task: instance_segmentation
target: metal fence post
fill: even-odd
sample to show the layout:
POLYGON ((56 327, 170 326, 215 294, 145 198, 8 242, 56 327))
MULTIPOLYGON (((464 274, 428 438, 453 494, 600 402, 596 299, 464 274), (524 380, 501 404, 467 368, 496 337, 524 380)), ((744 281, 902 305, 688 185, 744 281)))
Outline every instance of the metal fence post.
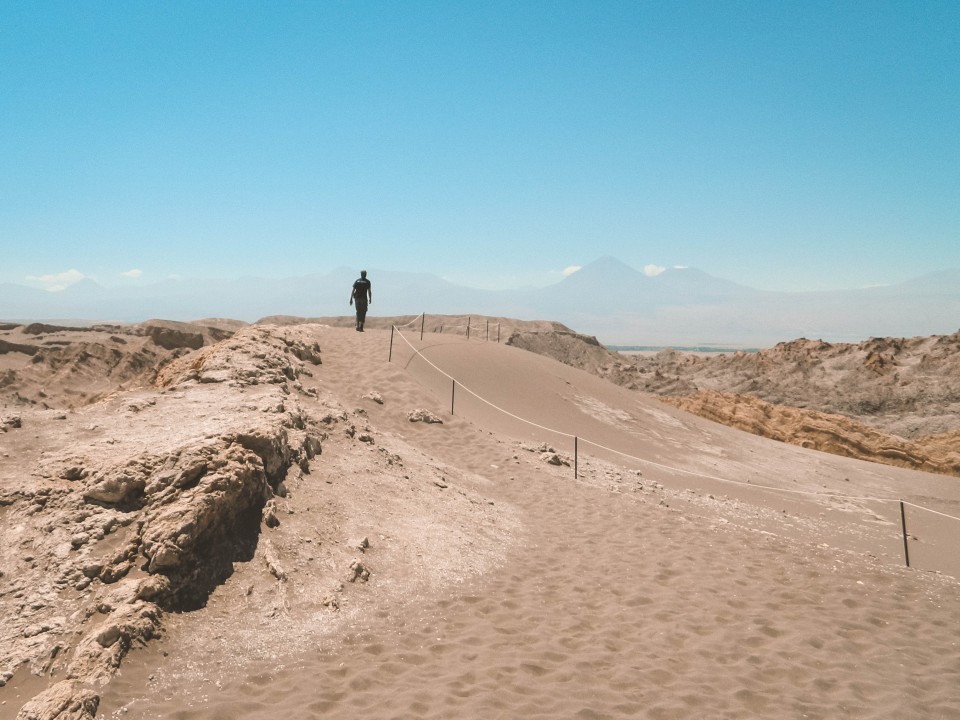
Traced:
POLYGON ((906 567, 910 568, 908 545, 908 540, 905 516, 904 502, 900 500, 900 510, 903 539, 905 561, 906 567))

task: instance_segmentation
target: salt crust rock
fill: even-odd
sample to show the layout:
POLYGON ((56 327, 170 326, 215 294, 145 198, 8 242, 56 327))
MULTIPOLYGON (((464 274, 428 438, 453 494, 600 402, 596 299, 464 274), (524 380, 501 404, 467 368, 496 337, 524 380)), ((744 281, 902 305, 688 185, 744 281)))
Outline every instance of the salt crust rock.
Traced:
POLYGON ((142 494, 153 468, 148 460, 132 460, 122 467, 113 469, 102 474, 93 485, 85 489, 83 494, 86 499, 111 504, 122 504, 142 494))
POLYGON ((351 563, 348 577, 348 581, 352 583, 358 580, 362 582, 367 582, 370 577, 370 571, 359 560, 355 560, 351 563))
POLYGON ((66 680, 57 683, 25 704, 17 715, 17 720, 94 720, 99 704, 99 695, 92 689, 76 681, 66 680))
POLYGON ((408 414, 408 420, 411 422, 424 422, 430 424, 442 424, 443 420, 433 413, 425 409, 420 408, 412 411, 408 414))
POLYGON ((264 540, 264 556, 266 564, 270 572, 278 581, 283 582, 287 580, 287 574, 280 564, 272 544, 269 540, 264 540))
POLYGON ((569 466, 570 465, 569 461, 563 458, 555 452, 545 452, 541 454, 541 461, 551 465, 558 466, 564 465, 569 466))

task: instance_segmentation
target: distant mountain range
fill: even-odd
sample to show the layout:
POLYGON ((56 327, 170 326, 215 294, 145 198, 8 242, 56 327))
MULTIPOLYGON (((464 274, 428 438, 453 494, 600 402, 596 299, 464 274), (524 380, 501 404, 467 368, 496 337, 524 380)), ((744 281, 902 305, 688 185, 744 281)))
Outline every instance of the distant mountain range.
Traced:
MULTIPOLYGON (((370 272, 374 290, 371 314, 472 314, 559 321, 580 332, 595 335, 606 344, 675 346, 708 345, 761 347, 800 337, 853 342, 873 336, 905 336, 949 334, 960 330, 960 268, 931 274, 892 286, 828 292, 781 292, 761 291, 712 276, 697 269, 671 269, 651 277, 615 259, 606 256, 549 287, 498 291, 482 290, 453 284, 433 275, 375 270, 370 272)), ((0 320, 75 320, 133 322, 154 318, 177 320, 222 317, 251 321, 270 315, 322 316, 351 314, 348 300, 356 269, 340 268, 329 273, 279 279, 247 278, 232 280, 170 280, 151 285, 105 288, 88 279, 55 293, 15 284, 0 284, 0 320)))

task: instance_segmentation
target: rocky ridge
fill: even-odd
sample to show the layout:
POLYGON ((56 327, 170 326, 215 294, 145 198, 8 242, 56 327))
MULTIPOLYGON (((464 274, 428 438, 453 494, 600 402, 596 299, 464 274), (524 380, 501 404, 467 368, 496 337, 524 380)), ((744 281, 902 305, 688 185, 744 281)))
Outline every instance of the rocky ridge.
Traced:
POLYGON ((825 413, 770 403, 745 395, 706 390, 687 396, 661 396, 662 401, 705 418, 765 437, 838 455, 941 474, 960 477, 960 431, 920 437, 910 440, 886 433, 841 415, 825 413))
POLYGON ((159 389, 146 389, 132 395, 117 393, 83 411, 81 425, 36 414, 15 433, 36 431, 42 418, 61 425, 36 445, 36 464, 28 477, 11 477, 7 466, 0 496, 3 544, 0 566, 7 581, 0 596, 5 635, 0 662, 0 677, 5 683, 26 660, 32 674, 60 679, 23 707, 18 718, 92 717, 96 707, 96 687, 107 683, 128 651, 161 633, 164 613, 200 608, 212 590, 233 572, 233 563, 249 560, 256 549, 262 517, 292 468, 304 468, 321 449, 322 429, 308 424, 298 400, 298 378, 321 361, 316 347, 258 329, 211 348, 196 360, 172 363, 163 370, 159 389), (210 427, 210 409, 230 418, 210 427))
POLYGON ((133 325, 102 324, 82 327, 72 327, 39 323, 24 325, 6 324, 0 332, 0 390, 6 402, 21 406, 75 408, 92 403, 119 389, 151 383, 164 364, 186 353, 228 338, 244 324, 227 320, 213 320, 188 323, 155 320, 133 325))

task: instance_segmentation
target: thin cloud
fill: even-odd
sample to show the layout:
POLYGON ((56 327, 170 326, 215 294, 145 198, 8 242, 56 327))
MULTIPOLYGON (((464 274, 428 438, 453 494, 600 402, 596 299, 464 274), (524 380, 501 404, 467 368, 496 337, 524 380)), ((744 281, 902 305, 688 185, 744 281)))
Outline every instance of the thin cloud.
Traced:
POLYGON ((571 275, 582 269, 582 266, 572 265, 574 266, 569 266, 562 271, 562 275, 566 277, 571 275))
POLYGON ((646 264, 643 269, 644 274, 649 277, 653 277, 663 273, 666 269, 665 267, 653 264, 646 264))
POLYGON ((134 279, 141 278, 143 271, 135 268, 121 273, 119 274, 123 277, 134 279))
POLYGON ((74 284, 88 277, 76 269, 70 269, 65 272, 35 276, 26 276, 25 281, 40 285, 46 290, 52 292, 61 291, 74 284))

